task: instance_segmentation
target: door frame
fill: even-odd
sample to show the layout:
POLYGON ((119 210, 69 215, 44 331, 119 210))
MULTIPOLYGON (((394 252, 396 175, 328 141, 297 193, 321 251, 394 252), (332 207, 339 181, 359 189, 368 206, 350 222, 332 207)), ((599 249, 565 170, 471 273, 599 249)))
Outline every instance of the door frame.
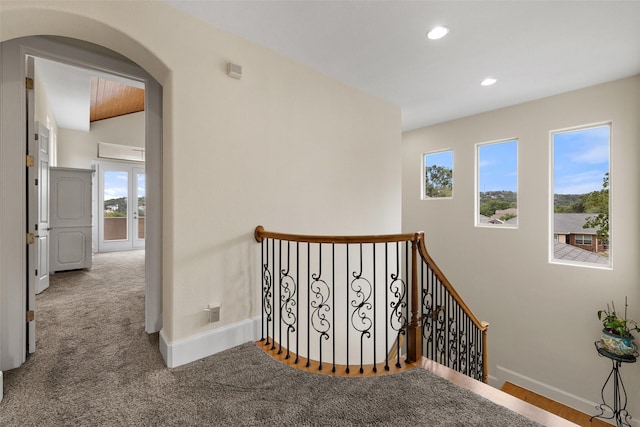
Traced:
POLYGON ((16 185, 0 187, 0 371, 19 367, 26 359, 26 333, 25 312, 27 292, 25 236, 26 222, 26 179, 24 171, 24 154, 26 150, 26 100, 24 86, 26 56, 30 55, 84 68, 93 69, 145 82, 145 127, 147 226, 145 273, 145 330, 149 333, 159 331, 162 325, 162 139, 163 132, 162 115, 162 87, 150 74, 132 62, 128 62, 75 45, 69 45, 43 37, 33 36, 1 42, 0 47, 0 91, 0 179, 4 182, 15 182, 16 185))
POLYGON ((145 214, 143 224, 143 237, 139 238, 140 230, 139 211, 140 207, 138 203, 140 195, 138 189, 140 186, 139 178, 140 174, 144 175, 145 188, 143 198, 144 196, 146 202, 146 177, 144 165, 134 165, 132 168, 132 188, 135 189, 133 198, 132 209, 133 216, 132 239, 132 243, 133 249, 139 249, 144 248, 146 240, 146 227, 146 203, 144 208, 145 214))

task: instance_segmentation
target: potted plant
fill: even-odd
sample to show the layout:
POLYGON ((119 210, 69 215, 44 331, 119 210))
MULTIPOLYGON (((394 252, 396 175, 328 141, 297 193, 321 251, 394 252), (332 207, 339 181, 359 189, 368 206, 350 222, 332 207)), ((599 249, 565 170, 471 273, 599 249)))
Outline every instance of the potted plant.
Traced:
POLYGON ((625 296, 625 304, 624 317, 616 311, 614 303, 607 304, 607 309, 598 311, 598 319, 602 321, 603 327, 601 341, 604 346, 609 352, 620 355, 631 355, 635 353, 637 349, 635 344, 631 341, 634 339, 632 332, 640 332, 640 328, 637 321, 633 320, 627 318, 627 300, 625 296))

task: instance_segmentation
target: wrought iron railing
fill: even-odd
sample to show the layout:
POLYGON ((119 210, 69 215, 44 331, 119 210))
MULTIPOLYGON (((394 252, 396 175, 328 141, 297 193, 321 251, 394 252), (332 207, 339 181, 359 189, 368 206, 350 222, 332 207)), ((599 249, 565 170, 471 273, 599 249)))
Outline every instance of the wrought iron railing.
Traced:
POLYGON ((343 369, 346 374, 356 367, 361 374, 369 369, 376 373, 379 366, 388 371, 391 364, 400 368, 404 363, 417 362, 424 356, 464 374, 485 382, 487 378, 487 324, 477 319, 432 260, 425 247, 423 233, 370 236, 309 236, 267 232, 259 225, 255 231, 255 239, 261 243, 262 309, 262 341, 273 350, 296 363, 304 357, 306 368, 317 363, 318 371, 343 369))

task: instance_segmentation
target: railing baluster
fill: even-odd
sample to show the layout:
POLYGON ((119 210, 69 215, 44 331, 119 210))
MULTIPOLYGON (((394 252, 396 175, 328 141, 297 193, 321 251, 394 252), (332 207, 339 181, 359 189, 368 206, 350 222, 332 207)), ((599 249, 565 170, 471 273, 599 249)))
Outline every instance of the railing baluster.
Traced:
POLYGON ((376 308, 377 307, 376 300, 376 279, 377 275, 376 262, 376 243, 372 243, 373 251, 373 311, 372 309, 373 315, 373 373, 377 372, 377 368, 376 361, 377 363, 376 352, 376 339, 377 335, 376 308))
MULTIPOLYGON (((299 361, 299 335, 300 325, 299 308, 300 304, 299 299, 300 291, 296 295, 296 317, 298 323, 296 330, 296 356, 295 363, 297 364, 299 361)), ((300 283, 300 277, 299 273, 300 269, 299 264, 300 266, 299 259, 299 242, 296 242, 296 281, 299 289, 300 283)))
POLYGON ((418 301, 418 294, 417 273, 418 265, 417 261, 418 243, 418 238, 415 234, 412 240, 411 251, 411 318, 408 333, 409 345, 408 358, 413 362, 419 361, 422 355, 422 345, 419 316, 418 301))
POLYGON ((264 249, 265 243, 264 239, 261 243, 261 260, 260 264, 261 280, 262 285, 261 286, 261 341, 265 341, 265 336, 268 336, 268 334, 265 334, 265 327, 266 319, 265 312, 266 314, 266 309, 264 301, 265 295, 265 283, 266 279, 265 279, 264 256, 264 249))
POLYGON ((310 349, 311 335, 310 329, 311 327, 311 307, 310 303, 311 285, 310 271, 311 269, 311 247, 309 247, 307 253, 307 314, 308 312, 307 321, 307 360, 306 367, 310 367, 311 357, 310 349))
POLYGON ((332 244, 332 286, 333 290, 332 295, 332 308, 333 306, 332 315, 333 334, 332 356, 332 365, 332 372, 336 372, 336 357, 335 353, 336 347, 336 330, 335 315, 336 311, 335 298, 336 289, 335 274, 335 244, 332 244))
MULTIPOLYGON (((404 296, 405 300, 405 313, 403 331, 404 329, 405 343, 405 363, 410 363, 409 352, 410 343, 409 336, 409 307, 410 307, 409 303, 410 293, 408 288, 409 280, 409 253, 410 249, 408 241, 405 241, 404 254, 404 266, 405 288, 404 296)), ((396 245, 396 268, 397 274, 400 274, 400 263, 401 254, 399 242, 396 245)), ((400 367, 400 355, 398 356, 396 367, 400 367)))
POLYGON ((278 255, 279 253, 278 262, 278 278, 279 276, 278 285, 278 300, 279 312, 278 333, 278 337, 279 347, 278 354, 282 354, 282 325, 283 321, 282 316, 282 304, 281 306, 282 297, 282 240, 279 240, 278 245, 278 255))
MULTIPOLYGON (((385 319, 390 319, 388 310, 389 306, 388 297, 391 285, 391 282, 387 283, 389 277, 388 272, 388 247, 389 243, 387 241, 385 244, 385 271, 384 275, 385 279, 385 304, 384 302, 385 310, 385 319)), ((390 369, 389 364, 390 352, 388 340, 389 332, 388 327, 391 322, 385 322, 385 363, 384 368, 387 372, 390 369)), ((399 334, 397 338, 399 341, 399 334)))
MULTIPOLYGON (((272 294, 272 308, 273 312, 272 333, 275 338, 275 321, 276 313, 275 309, 276 305, 275 298, 276 300, 275 279, 275 275, 276 277, 275 270, 275 239, 272 239, 272 287, 273 285, 272 294)), ((271 349, 274 350, 275 348, 275 340, 276 339, 272 340, 272 345, 271 349)))
POLYGON ((349 374, 350 373, 349 362, 349 355, 350 351, 349 340, 349 329, 350 331, 349 322, 349 292, 350 288, 349 283, 350 283, 349 272, 350 268, 349 263, 350 259, 349 248, 349 243, 346 246, 346 272, 345 291, 346 289, 345 303, 346 311, 345 309, 346 319, 345 323, 346 327, 346 373, 349 374))

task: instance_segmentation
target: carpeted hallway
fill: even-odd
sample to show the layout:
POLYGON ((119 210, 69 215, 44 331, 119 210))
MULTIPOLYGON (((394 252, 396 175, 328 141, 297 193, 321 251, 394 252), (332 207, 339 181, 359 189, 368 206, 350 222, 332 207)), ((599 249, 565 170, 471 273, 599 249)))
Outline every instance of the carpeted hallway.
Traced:
POLYGON ((176 369, 166 369, 158 350, 157 335, 148 336, 144 331, 143 270, 144 251, 96 254, 92 271, 61 272, 53 276, 50 288, 37 298, 37 351, 21 368, 5 372, 4 399, 0 406, 0 426, 47 426, 76 425, 88 426, 227 425, 324 425, 533 426, 537 424, 420 369, 378 378, 339 378, 297 371, 275 361, 251 342, 176 369))

